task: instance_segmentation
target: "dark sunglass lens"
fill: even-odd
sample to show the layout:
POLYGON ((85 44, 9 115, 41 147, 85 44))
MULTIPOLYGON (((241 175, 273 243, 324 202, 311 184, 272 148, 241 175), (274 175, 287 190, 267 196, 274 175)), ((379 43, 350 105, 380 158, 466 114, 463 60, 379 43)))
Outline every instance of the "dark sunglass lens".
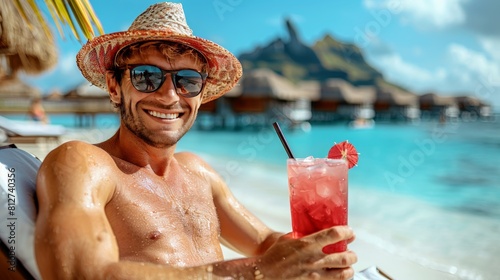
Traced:
POLYGON ((177 90, 178 94, 188 97, 193 97, 197 95, 201 92, 203 85, 203 79, 201 74, 193 70, 186 69, 186 70, 179 70, 175 76, 175 83, 177 90))
POLYGON ((140 65, 142 66, 137 66, 131 69, 130 73, 132 85, 139 91, 144 92, 152 92, 158 89, 158 88, 162 83, 164 77, 160 68, 154 66, 146 65, 140 65))

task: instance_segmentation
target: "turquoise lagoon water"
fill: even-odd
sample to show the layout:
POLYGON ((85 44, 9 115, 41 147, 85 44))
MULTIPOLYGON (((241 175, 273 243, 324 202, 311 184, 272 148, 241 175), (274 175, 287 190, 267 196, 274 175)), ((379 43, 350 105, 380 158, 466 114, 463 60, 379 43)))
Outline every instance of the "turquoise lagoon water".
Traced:
MULTIPOLYGON (((309 156, 325 157, 330 147, 336 142, 347 140, 354 144, 360 154, 359 165, 350 170, 349 179, 351 186, 375 189, 411 196, 445 208, 500 219, 500 122, 451 122, 444 124, 430 122, 395 124, 377 124, 373 129, 353 129, 345 125, 313 125, 309 132, 299 131, 283 131, 296 158, 309 156)), ((181 140, 180 147, 222 157, 233 158, 243 162, 260 162, 284 167, 287 156, 273 128, 239 132, 225 131, 210 132, 194 131, 188 134, 181 140)))
MULTIPOLYGON (((349 171, 349 218, 359 237, 431 268, 447 272, 458 279, 496 279, 495 268, 491 265, 500 261, 500 243, 497 236, 500 228, 500 120, 494 121, 450 121, 444 124, 433 121, 424 121, 413 123, 378 123, 371 129, 353 129, 344 124, 328 125, 313 125, 309 131, 284 129, 284 132, 295 157, 324 157, 333 143, 348 140, 354 144, 360 154, 359 165, 349 171)), ((179 142, 178 149, 193 151, 218 164, 217 170, 229 182, 242 182, 235 179, 244 174, 265 178, 263 184, 253 187, 254 182, 244 182, 232 187, 236 195, 245 199, 249 197, 260 197, 249 202, 257 209, 278 209, 286 219, 288 205, 286 179, 286 154, 270 123, 269 128, 245 129, 238 131, 214 131, 192 130, 179 142)), ((98 130, 112 130, 118 126, 118 118, 114 115, 101 115, 97 119, 98 130)), ((51 122, 72 127, 74 122, 69 116, 51 116, 51 122)))

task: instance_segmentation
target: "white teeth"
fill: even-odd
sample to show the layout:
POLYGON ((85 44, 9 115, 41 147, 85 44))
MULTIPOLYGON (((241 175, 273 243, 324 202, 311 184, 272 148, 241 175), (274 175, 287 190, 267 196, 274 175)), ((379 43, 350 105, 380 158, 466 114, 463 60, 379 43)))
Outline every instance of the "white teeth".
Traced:
POLYGON ((179 117, 179 114, 177 113, 169 113, 167 114, 154 111, 148 111, 149 114, 155 117, 156 117, 164 119, 175 119, 179 117))

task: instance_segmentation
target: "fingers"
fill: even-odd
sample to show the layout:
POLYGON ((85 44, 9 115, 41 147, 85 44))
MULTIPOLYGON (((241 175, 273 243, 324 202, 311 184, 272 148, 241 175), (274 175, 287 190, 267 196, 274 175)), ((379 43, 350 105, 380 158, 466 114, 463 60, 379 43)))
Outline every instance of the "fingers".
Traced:
MULTIPOLYGON (((356 254, 351 251, 324 255, 311 264, 310 269, 316 270, 316 273, 327 273, 330 278, 328 279, 349 279, 352 275, 353 271, 350 267, 357 262, 358 259, 356 254)), ((327 245, 345 240, 349 243, 355 239, 355 235, 352 229, 347 226, 336 226, 305 237, 304 239, 309 239, 309 242, 316 242, 316 245, 322 248, 327 245)), ((314 246, 314 243, 309 245, 314 246)))
POLYGON ((354 252, 350 251, 340 253, 330 254, 317 261, 315 264, 318 267, 331 269, 338 268, 346 268, 351 266, 357 262, 357 256, 354 252))
POLYGON ((353 242, 355 240, 356 236, 354 233, 353 237, 348 239, 347 242, 349 244, 353 242))
POLYGON ((336 243, 343 240, 348 240, 353 241, 355 237, 353 230, 348 226, 334 226, 336 227, 329 228, 310 235, 305 237, 304 236, 304 240, 318 244, 323 247, 324 247, 330 244, 336 243))
POLYGON ((349 267, 347 268, 327 269, 323 269, 323 270, 311 273, 309 279, 339 279, 343 280, 352 279, 355 273, 353 268, 349 267))
POLYGON ((351 251, 346 252, 327 255, 323 258, 319 260, 309 268, 314 272, 309 273, 309 279, 351 279, 354 275, 354 271, 352 265, 357 262, 357 257, 355 253, 351 251))

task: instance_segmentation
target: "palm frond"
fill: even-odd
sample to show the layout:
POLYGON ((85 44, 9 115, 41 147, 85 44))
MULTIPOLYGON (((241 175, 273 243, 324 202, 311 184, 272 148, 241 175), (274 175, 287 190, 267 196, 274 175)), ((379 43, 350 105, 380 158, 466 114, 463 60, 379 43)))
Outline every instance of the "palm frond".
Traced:
POLYGON ((86 38, 90 38, 93 37, 93 33, 89 31, 92 29, 92 28, 89 17, 87 15, 89 14, 84 11, 84 8, 80 0, 69 1, 69 5, 76 20, 76 21, 81 28, 83 33, 86 38))
MULTIPOLYGON (((80 33, 81 32, 86 39, 91 39, 96 35, 95 28, 98 34, 103 34, 104 32, 103 28, 90 3, 88 0, 44 0, 52 19, 60 35, 64 38, 64 32, 62 26, 67 26, 70 30, 75 38, 80 41, 82 40, 80 33)), ((50 33, 49 26, 42 14, 38 1, 32 0, 15 0, 16 6, 23 17, 28 24, 32 24, 26 16, 26 9, 28 8, 33 10, 37 19, 44 27, 45 32, 50 33)))
POLYGON ((57 15, 55 11, 56 10, 56 6, 55 6, 53 1, 48 1, 47 4, 49 12, 51 16, 53 22, 55 23, 58 33, 61 34, 61 37, 64 38, 64 35, 63 30, 61 24, 57 19, 57 15))
MULTIPOLYGON (((87 10, 90 17, 90 21, 95 23, 98 22, 99 22, 99 20, 94 11, 89 1, 87 0, 82 0, 83 3, 85 7, 85 10, 87 10)), ((104 30, 101 25, 102 24, 99 24, 95 26, 98 30, 99 34, 104 34, 104 30)))

